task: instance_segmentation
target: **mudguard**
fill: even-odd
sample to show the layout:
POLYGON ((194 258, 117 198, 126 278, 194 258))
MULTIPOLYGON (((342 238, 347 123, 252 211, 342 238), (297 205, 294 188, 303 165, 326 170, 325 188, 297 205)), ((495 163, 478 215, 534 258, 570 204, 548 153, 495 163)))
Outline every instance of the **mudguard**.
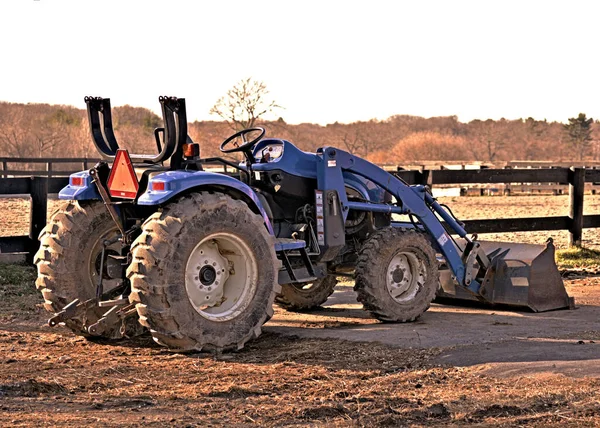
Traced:
POLYGON ((238 195, 250 202, 251 201, 260 213, 270 234, 274 235, 271 223, 263 206, 254 190, 244 183, 236 179, 223 174, 201 171, 169 171, 155 175, 150 179, 147 191, 140 196, 137 202, 140 205, 158 205, 168 202, 178 195, 190 189, 197 189, 208 188, 214 190, 219 190, 229 194, 233 193, 238 195), (156 181, 164 183, 164 190, 154 190, 156 181))
POLYGON ((101 199, 100 195, 96 187, 92 182, 92 180, 88 171, 82 171, 70 175, 69 184, 60 191, 57 197, 62 200, 88 200, 101 199), (83 185, 73 186, 73 178, 79 178, 83 179, 83 185))

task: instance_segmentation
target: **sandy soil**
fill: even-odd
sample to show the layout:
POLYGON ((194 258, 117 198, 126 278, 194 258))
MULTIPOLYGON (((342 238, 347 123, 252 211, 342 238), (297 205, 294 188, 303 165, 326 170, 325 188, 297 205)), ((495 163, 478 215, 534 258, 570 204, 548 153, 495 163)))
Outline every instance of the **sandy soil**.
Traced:
MULTIPOLYGON (((240 352, 227 354, 172 354, 154 344, 148 336, 110 343, 88 341, 60 327, 52 329, 44 325, 48 315, 40 306, 41 299, 33 285, 33 271, 19 284, 0 282, 0 426, 58 425, 67 426, 97 425, 202 426, 242 425, 357 426, 457 425, 534 426, 600 426, 600 276, 564 273, 568 292, 575 297, 580 309, 539 314, 470 307, 433 306, 415 324, 385 324, 371 318, 355 301, 350 282, 341 284, 323 309, 301 314, 277 310, 274 318, 263 327, 264 334, 240 352)), ((481 218, 505 208, 504 216, 539 215, 542 209, 550 215, 563 215, 562 207, 553 206, 561 197, 487 197, 479 198, 458 198, 451 205, 459 217, 481 218)), ((8 210, 4 199, 3 218, 11 220, 9 234, 26 233, 28 216, 23 214, 23 201, 15 201, 8 210)), ((587 209, 597 210, 600 203, 591 197, 587 209)))

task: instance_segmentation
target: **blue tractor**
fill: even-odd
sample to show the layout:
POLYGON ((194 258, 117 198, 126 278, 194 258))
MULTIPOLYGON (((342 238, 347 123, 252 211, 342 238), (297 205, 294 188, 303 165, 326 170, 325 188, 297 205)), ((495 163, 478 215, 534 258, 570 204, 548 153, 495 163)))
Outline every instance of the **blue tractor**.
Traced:
POLYGON ((306 310, 323 304, 333 292, 338 277, 353 277, 358 300, 378 319, 388 322, 407 322, 417 319, 437 296, 523 306, 539 311, 572 306, 554 262, 554 249, 550 241, 544 246, 481 242, 467 233, 449 210, 439 205, 426 186, 410 186, 394 175, 344 150, 323 146, 314 153, 303 152, 286 140, 265 137, 264 128, 245 129, 224 140, 220 148, 223 153, 241 152, 244 160, 238 164, 225 158, 201 158, 199 147, 188 137, 185 99, 173 97, 159 97, 165 127, 155 129, 156 155, 136 155, 120 148, 113 131, 109 98, 85 97, 92 138, 104 160, 89 170, 71 174, 69 185, 58 194, 65 202, 51 217, 40 237, 41 245, 35 259, 38 269, 37 287, 43 294, 46 309, 54 313, 48 324, 64 324, 79 335, 112 338, 130 337, 148 329, 156 342, 173 350, 238 349, 261 333, 261 327, 272 315, 274 302, 290 310, 306 310), (218 163, 230 167, 235 173, 207 171, 207 165, 218 163))

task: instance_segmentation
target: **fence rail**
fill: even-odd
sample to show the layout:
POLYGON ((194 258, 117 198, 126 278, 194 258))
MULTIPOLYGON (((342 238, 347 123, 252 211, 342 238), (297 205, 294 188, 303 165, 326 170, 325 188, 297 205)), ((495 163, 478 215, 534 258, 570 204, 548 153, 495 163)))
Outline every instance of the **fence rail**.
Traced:
POLYGON ((60 177, 68 176, 73 173, 83 169, 87 169, 99 161, 99 159, 93 158, 25 158, 0 157, 0 164, 2 168, 0 171, 0 178, 6 178, 9 176, 33 176, 60 177), (9 164, 45 164, 45 170, 28 170, 9 168, 9 164), (71 165, 78 164, 81 168, 70 170, 56 170, 55 165, 67 164, 71 165))
POLYGON ((583 228, 591 228, 600 227, 600 215, 583 216, 584 191, 586 182, 600 182, 600 170, 579 168, 549 168, 547 169, 493 169, 471 170, 438 170, 408 171, 400 170, 393 174, 410 184, 434 185, 439 184, 473 184, 548 183, 569 184, 570 211, 568 216, 498 219, 472 220, 464 221, 466 230, 472 233, 494 233, 524 231, 557 230, 566 230, 570 232, 569 244, 580 246, 583 228))
MULTIPOLYGON (((600 170, 577 168, 553 168, 551 169, 510 169, 454 170, 397 171, 392 173, 409 184, 437 185, 444 184, 539 183, 560 183, 569 185, 570 205, 569 215, 550 217, 465 220, 465 228, 471 233, 491 233, 525 231, 558 230, 568 230, 570 234, 570 245, 581 245, 582 229, 600 227, 600 215, 583 215, 584 189, 586 182, 600 182, 600 170)), ((0 194, 8 195, 31 194, 29 236, 0 237, 0 253, 26 253, 30 261, 38 246, 37 237, 46 223, 47 201, 48 194, 56 193, 69 182, 66 177, 35 177, 0 178, 0 194)), ((97 160, 82 158, 74 161, 93 163, 97 160)))

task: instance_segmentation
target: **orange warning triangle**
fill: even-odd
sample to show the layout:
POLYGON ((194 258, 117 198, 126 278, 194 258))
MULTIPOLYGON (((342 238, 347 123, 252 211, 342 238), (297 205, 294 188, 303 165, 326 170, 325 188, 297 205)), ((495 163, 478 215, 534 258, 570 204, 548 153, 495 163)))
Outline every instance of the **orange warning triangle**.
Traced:
POLYGON ((111 196, 120 198, 135 199, 137 195, 139 187, 139 184, 127 150, 118 148, 109 178, 107 187, 111 196))

